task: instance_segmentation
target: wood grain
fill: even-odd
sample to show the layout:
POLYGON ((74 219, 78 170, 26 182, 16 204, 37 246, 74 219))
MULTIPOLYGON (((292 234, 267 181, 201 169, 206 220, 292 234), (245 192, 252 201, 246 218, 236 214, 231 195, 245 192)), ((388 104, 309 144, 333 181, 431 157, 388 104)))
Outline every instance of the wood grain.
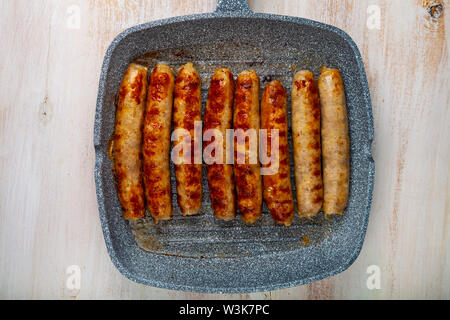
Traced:
POLYGON ((438 18, 432 18, 426 9, 436 1, 351 0, 249 1, 253 11, 298 16, 332 24, 346 31, 358 45, 364 59, 372 97, 375 128, 374 157, 376 164, 375 186, 371 215, 365 243, 360 256, 350 268, 337 276, 304 286, 271 292, 237 295, 209 295, 157 289, 133 283, 119 274, 108 258, 99 222, 93 175, 94 156, 93 127, 98 81, 103 57, 107 47, 119 32, 136 24, 172 16, 214 11, 216 0, 156 0, 152 1, 36 0, 0 0, 0 20, 1 32, 0 102, 0 298, 22 298, 91 299, 99 298, 172 299, 297 299, 450 298, 450 199, 449 168, 450 76, 448 44, 450 23, 450 1, 441 1, 445 12, 438 18), (66 288, 66 267, 79 264, 82 274, 80 291, 66 288), (368 5, 378 5, 381 10, 381 29, 369 30, 366 25, 368 5), (366 267, 377 264, 381 271, 381 289, 368 290, 366 267), (80 29, 69 29, 74 7, 80 11, 80 29))

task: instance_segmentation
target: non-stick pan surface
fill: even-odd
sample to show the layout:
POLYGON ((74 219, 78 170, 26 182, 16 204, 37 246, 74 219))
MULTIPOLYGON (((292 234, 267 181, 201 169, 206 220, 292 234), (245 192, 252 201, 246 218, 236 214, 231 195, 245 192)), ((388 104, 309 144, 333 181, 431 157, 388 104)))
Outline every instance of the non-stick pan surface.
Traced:
POLYGON ((222 0, 214 13, 171 18, 136 26, 120 34, 112 43, 106 54, 101 74, 95 122, 94 142, 96 151, 95 178, 100 217, 107 248, 113 262, 123 274, 134 281, 157 287, 202 292, 247 292, 271 290, 304 284, 337 274, 350 266, 357 257, 362 247, 368 221, 373 186, 374 168, 371 152, 373 129, 371 103, 364 67, 358 49, 349 36, 337 28, 309 20, 293 17, 252 13, 245 1, 228 1, 222 0), (187 62, 193 62, 202 77, 202 98, 204 107, 210 78, 217 67, 228 67, 236 75, 244 69, 254 69, 259 74, 262 88, 270 80, 279 79, 289 91, 294 73, 302 69, 309 69, 317 75, 323 65, 340 69, 345 84, 349 119, 351 154, 350 196, 348 206, 343 215, 326 219, 323 214, 311 221, 296 216, 291 227, 275 226, 266 207, 262 219, 251 226, 243 224, 238 217, 229 223, 215 220, 210 203, 205 173, 202 215, 191 217, 182 217, 176 201, 174 172, 172 176, 174 215, 172 220, 155 225, 150 218, 135 222, 127 222, 122 217, 112 172, 112 163, 108 156, 108 142, 114 129, 116 98, 122 77, 128 65, 133 60, 152 68, 158 62, 166 62, 175 69, 187 62))

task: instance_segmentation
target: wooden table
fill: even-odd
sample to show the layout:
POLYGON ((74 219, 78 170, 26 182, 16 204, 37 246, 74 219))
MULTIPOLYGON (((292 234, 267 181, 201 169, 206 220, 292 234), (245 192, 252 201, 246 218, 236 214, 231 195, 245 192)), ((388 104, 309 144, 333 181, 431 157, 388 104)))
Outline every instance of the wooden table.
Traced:
POLYGON ((134 283, 122 276, 111 263, 105 247, 98 214, 93 175, 94 159, 93 128, 99 76, 104 53, 115 36, 121 31, 136 24, 173 16, 214 11, 216 0, 97 1, 93 0, 0 0, 1 46, 0 93, 0 298, 61 298, 86 299, 99 298, 176 299, 180 298, 307 299, 450 298, 450 196, 449 192, 450 86, 449 52, 450 2, 442 0, 444 11, 439 18, 432 18, 426 9, 434 1, 354 0, 249 1, 253 11, 299 16, 331 24, 343 29, 354 39, 361 51, 365 64, 372 96, 375 131, 374 153, 376 172, 372 209, 364 247, 358 259, 348 270, 334 277, 304 286, 271 292, 236 295, 210 295, 158 289, 134 283), (80 266, 81 285, 79 290, 67 285, 71 265, 80 266), (379 270, 380 288, 367 287, 367 280, 379 270), (377 26, 377 9, 381 15, 377 26))

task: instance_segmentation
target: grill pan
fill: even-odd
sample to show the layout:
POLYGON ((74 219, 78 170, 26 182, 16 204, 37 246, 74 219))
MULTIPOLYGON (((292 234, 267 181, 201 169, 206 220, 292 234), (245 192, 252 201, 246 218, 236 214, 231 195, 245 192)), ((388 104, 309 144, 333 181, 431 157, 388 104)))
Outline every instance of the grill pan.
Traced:
MULTIPOLYGON (((332 26, 301 18, 267 14, 253 13, 245 0, 219 0, 216 12, 171 18, 135 26, 123 32, 113 41, 106 54, 101 72, 94 128, 95 162, 95 179, 100 219, 107 248, 114 265, 128 278, 139 283, 162 288, 209 293, 238 293, 273 290, 305 284, 337 274, 348 268, 358 256, 364 240, 369 216, 374 178, 374 163, 371 153, 373 130, 371 102, 364 66, 357 46, 345 32, 332 26), (263 217, 253 225, 245 225, 238 217, 230 222, 216 221, 210 204, 205 167, 203 177, 203 204, 200 216, 182 217, 176 202, 176 186, 172 164, 172 180, 174 215, 172 221, 161 221, 157 226, 150 218, 128 222, 123 219, 112 172, 112 163, 108 156, 108 142, 113 132, 118 89, 127 66, 132 60, 146 65, 151 69, 158 62, 167 63, 176 70, 184 63, 193 62, 200 74, 202 81, 202 105, 204 109, 210 78, 217 67, 229 67, 235 76, 245 69, 254 69, 260 77, 261 89, 272 80, 280 80, 289 92, 294 72, 309 68, 317 77, 323 65, 340 69, 345 84, 349 122, 351 162, 349 202, 344 214, 327 219, 321 212, 314 220, 300 219, 297 213, 290 228, 274 225, 267 207, 263 207, 263 217)), ((290 123, 290 98, 288 94, 288 117, 290 123)), ((292 180, 295 194, 295 186, 292 167, 292 180)), ((292 136, 289 144, 292 151, 292 136)))

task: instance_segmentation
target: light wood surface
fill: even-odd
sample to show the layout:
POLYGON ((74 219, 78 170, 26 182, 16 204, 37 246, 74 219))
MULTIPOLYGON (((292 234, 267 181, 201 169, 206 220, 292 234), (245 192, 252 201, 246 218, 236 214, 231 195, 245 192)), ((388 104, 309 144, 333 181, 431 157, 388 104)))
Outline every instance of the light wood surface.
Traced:
POLYGON ((303 17, 335 25, 348 33, 360 48, 365 64, 372 96, 375 130, 374 155, 376 170, 372 209, 366 239, 360 256, 350 268, 337 276, 304 286, 270 292, 238 295, 210 295, 158 289, 134 283, 121 275, 111 263, 105 247, 98 214, 93 173, 94 162, 93 127, 99 76, 104 53, 115 36, 121 31, 136 24, 173 16, 214 11, 216 0, 97 1, 93 0, 0 0, 0 149, 0 298, 16 299, 20 298, 92 299, 96 298, 187 299, 307 299, 450 298, 450 212, 449 173, 450 73, 448 47, 450 28, 450 2, 443 0, 444 12, 440 18, 432 19, 426 9, 433 1, 401 0, 323 0, 249 1, 254 11, 303 17), (81 269, 81 290, 70 290, 66 285, 66 268, 77 264, 81 269), (377 265, 380 269, 380 289, 369 290, 367 286, 367 267, 377 265), (381 10, 379 30, 367 28, 368 5, 378 5, 381 10), (76 28, 78 9, 80 28, 76 28))

